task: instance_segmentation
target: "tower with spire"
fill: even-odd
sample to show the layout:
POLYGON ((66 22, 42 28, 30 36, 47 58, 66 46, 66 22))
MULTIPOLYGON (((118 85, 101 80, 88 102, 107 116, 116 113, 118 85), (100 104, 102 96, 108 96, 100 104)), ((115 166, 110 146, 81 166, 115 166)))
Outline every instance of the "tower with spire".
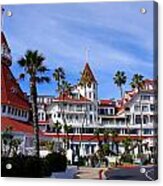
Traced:
POLYGON ((84 69, 81 76, 79 87, 78 87, 80 94, 92 103, 92 104, 88 106, 91 108, 87 108, 87 117, 89 122, 95 125, 97 124, 98 116, 98 84, 96 79, 92 71, 88 62, 86 62, 84 69))

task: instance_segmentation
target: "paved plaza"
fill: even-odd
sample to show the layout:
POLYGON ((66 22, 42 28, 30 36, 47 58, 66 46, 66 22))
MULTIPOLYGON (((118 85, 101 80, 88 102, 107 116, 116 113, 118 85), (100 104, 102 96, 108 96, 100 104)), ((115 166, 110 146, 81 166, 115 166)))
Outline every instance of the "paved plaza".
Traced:
MULTIPOLYGON (((102 179, 109 180, 133 180, 148 181, 152 181, 158 178, 156 177, 157 173, 157 167, 151 166, 146 166, 142 167, 136 166, 137 167, 125 168, 113 168, 108 172, 106 178, 103 173, 102 175, 102 179)), ((51 176, 51 178, 64 179, 100 179, 99 172, 101 170, 103 170, 103 168, 82 167, 81 166, 78 170, 76 166, 68 166, 67 170, 65 172, 61 172, 53 173, 51 176)))

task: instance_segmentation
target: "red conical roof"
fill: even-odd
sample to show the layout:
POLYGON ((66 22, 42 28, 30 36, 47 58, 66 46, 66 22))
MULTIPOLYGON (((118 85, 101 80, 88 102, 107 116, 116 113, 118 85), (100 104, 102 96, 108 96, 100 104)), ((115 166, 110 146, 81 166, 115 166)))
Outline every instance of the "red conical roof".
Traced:
POLYGON ((93 82, 97 83, 97 82, 91 69, 88 63, 86 63, 85 67, 82 74, 81 81, 83 77, 84 78, 83 76, 86 74, 88 75, 91 80, 91 82, 93 82))

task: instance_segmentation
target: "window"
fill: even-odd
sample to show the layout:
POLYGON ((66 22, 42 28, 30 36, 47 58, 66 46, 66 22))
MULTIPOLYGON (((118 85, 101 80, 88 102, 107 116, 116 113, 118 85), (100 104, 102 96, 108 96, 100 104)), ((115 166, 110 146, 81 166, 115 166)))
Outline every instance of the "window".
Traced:
POLYGON ((90 111, 92 111, 92 105, 90 105, 90 111))
POLYGON ((11 110, 11 114, 14 115, 14 113, 15 109, 13 107, 11 110))
POLYGON ((61 116, 59 112, 58 114, 58 118, 62 117, 61 116))
POLYGON ((76 120, 78 120, 78 115, 76 115, 76 120))
POLYGON ((110 109, 110 115, 113 115, 113 109, 110 109))
POLYGON ((155 111, 156 109, 155 110, 155 106, 156 105, 152 104, 150 106, 150 111, 155 111))
POLYGON ((80 111, 78 112, 82 111, 82 105, 77 105, 77 111, 80 111))
POLYGON ((152 134, 152 130, 150 129, 144 129, 144 134, 152 134))
POLYGON ((2 108, 2 112, 5 113, 6 111, 6 105, 3 105, 2 108))
POLYGON ((137 124, 141 124, 141 116, 140 115, 136 115, 135 123, 137 124))
POLYGON ((149 121, 148 116, 144 115, 146 116, 143 116, 143 122, 144 124, 148 124, 149 121))
POLYGON ((92 115, 90 115, 90 123, 92 123, 92 115))
POLYGON ((142 95, 141 98, 141 100, 149 101, 150 99, 150 95, 142 95))
POLYGON ((27 111, 25 111, 24 116, 26 119, 27 115, 27 111))
POLYGON ((94 92, 94 99, 96 99, 96 94, 94 92))
POLYGON ((89 92, 89 97, 91 100, 91 92, 89 92))
POLYGON ((18 110, 18 116, 21 116, 21 110, 18 110))
POLYGON ((142 106, 142 111, 144 112, 148 112, 149 110, 147 105, 143 105, 145 106, 142 106))
POLYGON ((8 110, 8 114, 12 113, 11 112, 11 107, 9 105, 8 110))
POLYGON ((18 109, 15 109, 15 115, 16 117, 18 113, 18 109))
POLYGON ((100 110, 99 108, 99 114, 104 115, 108 115, 108 109, 101 108, 100 110))
POLYGON ((135 105, 134 108, 135 111, 140 111, 140 106, 139 105, 135 105))

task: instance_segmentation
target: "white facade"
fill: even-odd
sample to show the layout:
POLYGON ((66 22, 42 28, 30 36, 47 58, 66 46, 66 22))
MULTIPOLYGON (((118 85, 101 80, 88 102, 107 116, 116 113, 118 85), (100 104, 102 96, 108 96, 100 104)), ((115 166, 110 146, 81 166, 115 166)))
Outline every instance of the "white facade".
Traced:
MULTIPOLYGON (((120 139, 125 139, 128 135, 132 136, 135 141, 142 136, 144 145, 148 143, 150 147, 154 147, 155 141, 157 134, 157 107, 156 96, 151 83, 148 86, 146 85, 144 90, 139 93, 135 90, 126 92, 126 93, 123 99, 123 104, 122 106, 118 100, 111 101, 110 104, 103 105, 98 99, 98 86, 96 81, 92 81, 91 86, 82 87, 84 86, 75 86, 72 90, 71 95, 67 95, 64 99, 52 97, 49 100, 48 96, 40 96, 38 99, 38 108, 40 122, 40 126, 48 133, 52 133, 55 131, 52 130, 54 123, 59 122, 63 126, 65 123, 72 126, 72 131, 71 129, 70 134, 79 136, 80 135, 86 136, 89 135, 90 139, 93 138, 95 130, 98 128, 102 131, 108 129, 116 131, 119 137, 123 137, 120 139)), ((90 154, 95 151, 95 149, 98 145, 97 139, 94 141, 84 140, 82 141, 70 141, 73 150, 77 152, 81 151, 81 146, 84 154, 90 154)), ((123 153, 124 149, 121 141, 119 144, 119 151, 123 153)), ((137 155, 138 151, 137 148, 133 150, 137 155)), ((64 133, 63 127, 62 128, 61 132, 64 133)), ((111 148, 115 149, 114 144, 111 148)), ((100 135, 103 136, 102 132, 100 135)))

